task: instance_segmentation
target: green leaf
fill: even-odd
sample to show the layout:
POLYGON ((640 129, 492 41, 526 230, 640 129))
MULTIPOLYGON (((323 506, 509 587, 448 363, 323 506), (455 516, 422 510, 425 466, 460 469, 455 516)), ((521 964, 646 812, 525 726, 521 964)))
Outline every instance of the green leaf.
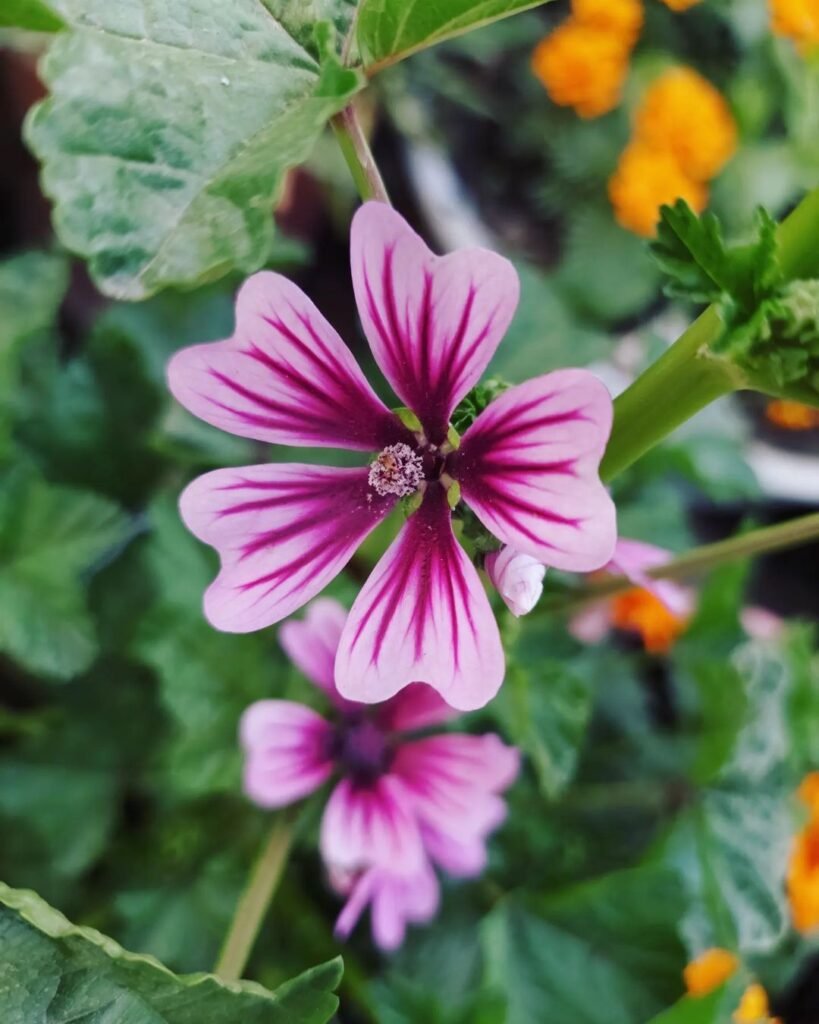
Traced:
POLYGON ((113 1019, 134 1024, 257 1024, 327 1024, 339 1004, 333 992, 341 979, 340 959, 313 968, 271 993, 253 982, 227 983, 209 974, 176 976, 151 957, 130 954, 109 938, 92 929, 76 927, 32 892, 16 891, 0 883, 0 1014, 5 1024, 28 1024, 35 1020, 64 1020, 100 1024, 113 1019))
POLYGON ((669 294, 699 302, 719 302, 724 307, 725 319, 731 323, 740 312, 749 317, 762 299, 781 283, 782 278, 778 260, 775 222, 764 209, 758 209, 753 238, 748 243, 728 245, 724 242, 719 221, 712 212, 697 216, 683 200, 678 200, 674 206, 664 206, 656 240, 650 245, 655 258, 669 279, 666 290, 669 294))
POLYGON ((677 867, 692 901, 683 926, 691 951, 718 944, 745 953, 760 953, 771 949, 781 938, 789 922, 784 883, 794 824, 789 798, 796 781, 791 772, 790 710, 794 681, 788 665, 771 645, 754 642, 741 647, 722 670, 701 671, 695 676, 703 694, 698 761, 694 772, 702 786, 692 805, 677 819, 663 851, 666 859, 677 867))
POLYGON ((0 27, 9 27, 20 28, 33 31, 54 32, 60 29, 63 23, 42 0, 4 0, 3 6, 0 10, 0 27))
POLYGON ((604 324, 617 322, 640 314, 656 298, 659 287, 659 278, 642 240, 616 223, 608 207, 588 202, 572 216, 568 228, 563 259, 554 280, 575 307, 592 319, 604 324))
POLYGON ((296 0, 262 0, 272 14, 303 47, 317 56, 316 26, 321 22, 331 23, 339 41, 345 38, 350 29, 357 6, 357 0, 296 0))
POLYGON ((123 7, 101 0, 61 0, 55 5, 73 29, 58 35, 41 69, 52 95, 35 109, 27 124, 27 140, 44 165, 43 186, 55 203, 55 224, 64 245, 85 257, 101 290, 118 298, 139 299, 171 284, 189 287, 237 269, 246 273, 259 269, 269 254, 273 229, 271 210, 287 169, 304 160, 328 118, 344 106, 363 81, 357 72, 343 68, 329 49, 329 32, 321 33, 322 57, 317 62, 257 0, 230 0, 205 8, 196 0, 178 0, 171 6, 138 0, 123 7))
POLYGON ((682 906, 678 883, 669 872, 646 868, 613 874, 571 889, 552 900, 539 902, 533 896, 508 897, 496 906, 484 923, 483 944, 488 978, 508 999, 507 1024, 551 1024, 555 1021, 570 1021, 574 1024, 635 1024, 658 1012, 679 994, 684 956, 675 928, 682 906))
MULTIPOLYGON (((176 790, 188 796, 235 790, 238 784, 240 760, 237 732, 240 715, 252 701, 275 694, 277 659, 267 634, 259 633, 240 636, 217 632, 205 620, 202 611, 203 593, 215 573, 210 552, 189 534, 179 520, 177 505, 162 501, 151 510, 153 532, 147 556, 159 594, 140 624, 133 646, 134 653, 159 674, 161 700, 173 719, 174 733, 169 746, 168 765, 176 790)), ((283 662, 278 659, 279 676, 283 662)))
POLYGON ((685 996, 666 1011, 651 1019, 647 1024, 726 1024, 733 1019, 733 1014, 739 1004, 744 986, 747 984, 747 979, 740 976, 705 996, 694 998, 690 996, 685 996))
POLYGON ((0 263, 0 457, 7 445, 13 411, 18 403, 21 357, 27 345, 52 328, 67 285, 68 267, 65 259, 57 254, 29 252, 0 263))
POLYGON ((124 538, 127 522, 114 504, 96 495, 47 484, 21 468, 7 475, 0 485, 0 649, 30 670, 62 679, 71 677, 86 668, 96 653, 96 638, 79 579, 80 573, 124 538))
POLYGON ((512 741, 523 749, 532 759, 542 791, 551 799, 557 797, 572 779, 591 712, 592 688, 588 674, 577 674, 563 661, 549 660, 533 662, 522 660, 514 665, 498 698, 499 704, 496 709, 512 741))
POLYGON ((432 3, 427 0, 361 0, 357 24, 357 38, 365 63, 372 68, 389 65, 431 45, 491 23, 497 20, 542 4, 546 0, 442 0, 432 3))

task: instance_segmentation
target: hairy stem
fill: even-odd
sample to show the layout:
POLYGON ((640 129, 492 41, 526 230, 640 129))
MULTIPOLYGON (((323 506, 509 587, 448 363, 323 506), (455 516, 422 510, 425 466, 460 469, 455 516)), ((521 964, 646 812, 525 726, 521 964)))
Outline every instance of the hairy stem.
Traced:
POLYGON ((347 107, 331 118, 330 122, 342 152, 350 170, 361 199, 365 201, 373 199, 389 204, 390 200, 379 170, 376 164, 360 123, 354 103, 352 101, 347 107))
MULTIPOLYGON (((611 438, 601 468, 601 477, 608 482, 698 411, 720 396, 745 387, 746 383, 740 370, 726 359, 715 357, 710 349, 723 327, 714 306, 707 309, 662 356, 639 377, 615 402, 615 420, 611 438)), ((780 262, 785 278, 792 280, 819 274, 819 188, 807 195, 779 227, 778 236, 780 262)))
POLYGON ((268 839, 254 867, 238 904, 214 971, 219 976, 225 980, 233 981, 241 978, 245 968, 263 920, 285 868, 293 837, 293 825, 288 819, 281 818, 274 824, 268 839))
MULTIPOLYGON (((658 579, 677 579, 686 578, 736 560, 785 549, 819 539, 819 513, 813 513, 786 522, 750 531, 728 539, 698 547, 646 572, 648 576, 658 579)), ((634 584, 626 578, 618 576, 606 580, 574 597, 549 603, 548 610, 571 612, 591 601, 612 596, 632 588, 634 584)))

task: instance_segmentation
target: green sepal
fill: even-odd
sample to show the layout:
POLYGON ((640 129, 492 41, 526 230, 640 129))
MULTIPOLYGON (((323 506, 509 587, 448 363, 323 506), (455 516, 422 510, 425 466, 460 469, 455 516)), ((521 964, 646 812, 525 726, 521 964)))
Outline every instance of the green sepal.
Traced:
POLYGON ((408 429, 414 433, 423 432, 423 427, 419 419, 413 411, 407 407, 397 407, 392 410, 397 417, 408 429))
POLYGON ((461 436, 452 424, 450 424, 447 433, 447 443, 451 446, 452 450, 457 450, 460 446, 461 440, 461 436))
POLYGON ((399 503, 403 513, 407 518, 417 511, 422 503, 424 495, 423 490, 416 490, 413 494, 401 499, 399 503))
POLYGON ((458 481, 452 481, 452 482, 447 489, 447 499, 450 509, 453 510, 457 507, 461 499, 461 488, 458 481))

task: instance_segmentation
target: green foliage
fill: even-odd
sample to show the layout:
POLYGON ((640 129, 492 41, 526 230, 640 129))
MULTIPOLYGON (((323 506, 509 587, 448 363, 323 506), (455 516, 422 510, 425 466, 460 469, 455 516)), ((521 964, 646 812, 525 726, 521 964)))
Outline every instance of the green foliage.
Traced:
POLYGON ((174 503, 160 502, 151 510, 152 536, 146 554, 157 595, 139 624, 133 647, 134 654, 157 671, 162 702, 172 717, 175 731, 167 753, 167 767, 177 792, 188 797, 237 789, 239 774, 238 723, 242 712, 254 700, 273 695, 276 690, 276 653, 265 634, 238 636, 217 632, 204 620, 201 610, 201 597, 213 574, 212 554, 189 535, 181 523, 174 503))
POLYGON ((0 27, 10 27, 21 28, 34 31, 53 32, 61 28, 63 23, 54 13, 51 8, 40 0, 4 0, 4 4, 0 14, 0 27))
POLYGON ((587 673, 578 673, 573 666, 556 659, 545 659, 534 662, 522 660, 508 676, 498 700, 497 712, 511 739, 528 754, 536 771, 542 791, 550 799, 556 798, 571 781, 592 708, 591 681, 587 673))
POLYGON ((139 299, 171 284, 189 287, 237 269, 250 273, 266 261, 272 241, 271 207, 287 169, 305 159, 328 117, 340 109, 361 84, 356 72, 342 68, 330 48, 328 33, 322 35, 321 58, 313 58, 257 0, 231 0, 206 13, 192 0, 157 7, 142 1, 122 10, 104 1, 59 0, 58 10, 72 28, 58 35, 42 67, 52 95, 35 110, 28 123, 27 139, 44 166, 43 185, 56 204, 55 222, 65 246, 84 256, 101 290, 120 298, 139 299))
POLYGON ((109 938, 91 929, 74 926, 35 895, 0 885, 0 1012, 7 1024, 24 1024, 46 1015, 101 1024, 114 1013, 118 1019, 140 1024, 232 1024, 238 1020, 251 1024, 327 1024, 339 1004, 333 992, 342 977, 340 959, 314 968, 270 993, 253 982, 227 984, 210 974, 175 976, 154 959, 128 953, 109 938))
POLYGON ((724 329, 711 346, 715 355, 736 364, 744 383, 766 392, 819 405, 819 282, 812 280, 786 281, 778 256, 777 226, 765 209, 758 209, 753 236, 747 243, 725 244, 720 224, 715 214, 707 213, 698 218, 682 200, 673 207, 664 207, 656 241, 652 245, 653 254, 669 279, 667 293, 696 301, 716 304, 724 329))
POLYGON ((693 951, 717 944, 750 952, 769 951, 782 937, 788 918, 783 884, 794 824, 789 797, 794 777, 790 767, 790 711, 795 682, 792 670, 774 646, 751 642, 737 650, 729 664, 719 671, 716 660, 700 666, 694 677, 701 689, 701 712, 704 718, 695 773, 699 788, 690 807, 676 820, 664 854, 678 868, 692 898, 683 928, 693 951))
POLYGON ((675 912, 682 909, 680 890, 670 873, 646 868, 611 875, 569 890, 553 900, 540 902, 531 896, 506 898, 490 913, 483 927, 483 945, 489 980, 507 995, 508 1007, 507 1024, 537 1024, 569 1019, 579 1024, 633 1024, 654 1015, 679 992, 684 958, 676 933, 675 912))
POLYGON ((128 524, 116 506, 102 496, 50 485, 20 466, 0 480, 0 649, 32 671, 64 680, 87 668, 97 651, 94 625, 86 607, 79 575, 124 539, 128 524))
POLYGON ((694 998, 685 996, 670 1008, 652 1019, 648 1024, 724 1024, 732 1019, 734 1012, 739 1004, 746 978, 735 978, 713 992, 701 997, 694 998))
POLYGON ((0 461, 6 455, 13 414, 18 401, 17 392, 20 382, 20 365, 23 352, 26 346, 41 339, 52 327, 67 284, 67 265, 63 258, 55 254, 30 252, 0 263, 0 383, 0 461))
POLYGON ((443 0, 434 4, 419 0, 361 0, 357 23, 357 37, 366 65, 377 66, 390 64, 426 47, 527 9, 538 6, 546 0, 443 0))

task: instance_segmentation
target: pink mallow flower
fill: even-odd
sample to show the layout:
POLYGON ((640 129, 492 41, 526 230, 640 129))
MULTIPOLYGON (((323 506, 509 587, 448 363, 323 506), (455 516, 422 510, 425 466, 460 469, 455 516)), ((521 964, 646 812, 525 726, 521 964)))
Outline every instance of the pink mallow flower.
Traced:
POLYGON ((437 257, 391 207, 370 201, 355 213, 351 234, 352 279, 362 324, 376 362, 412 416, 400 418, 377 398, 347 347, 307 297, 289 280, 267 271, 252 276, 239 291, 233 337, 179 351, 168 366, 169 385, 177 400, 197 416, 229 432, 270 443, 344 448, 373 453, 368 465, 356 469, 300 464, 267 464, 213 471, 195 480, 181 496, 181 514, 190 531, 221 553, 221 571, 205 595, 205 613, 216 629, 249 632, 282 620, 320 592, 344 567, 362 540, 406 497, 414 509, 354 602, 338 650, 335 675, 340 693, 350 699, 377 703, 419 679, 436 688, 453 707, 466 711, 485 705, 498 691, 506 668, 498 629, 477 571, 453 534, 451 507, 463 498, 486 529, 503 542, 561 570, 591 571, 611 559, 616 531, 614 507, 597 473, 613 420, 611 399, 604 385, 586 370, 558 370, 507 390, 478 416, 459 441, 448 424, 454 409, 481 376, 513 317, 519 294, 518 274, 506 259, 478 248, 437 257))
POLYGON ((239 733, 245 753, 244 788, 250 799, 264 808, 279 808, 307 796, 332 777, 337 779, 322 816, 319 848, 334 887, 350 899, 338 922, 339 933, 346 936, 369 902, 376 941, 386 949, 400 944, 406 922, 428 921, 437 907, 438 885, 431 863, 457 877, 478 876, 486 864, 486 838, 505 818, 505 804, 500 794, 516 779, 520 754, 494 734, 474 735, 449 733, 411 738, 407 735, 446 722, 454 712, 430 686, 416 682, 377 707, 345 700, 334 687, 334 660, 347 615, 341 604, 321 597, 309 606, 304 620, 285 622, 280 631, 281 645, 300 670, 326 694, 333 708, 329 718, 302 704, 286 700, 262 700, 251 705, 243 715, 239 733))

